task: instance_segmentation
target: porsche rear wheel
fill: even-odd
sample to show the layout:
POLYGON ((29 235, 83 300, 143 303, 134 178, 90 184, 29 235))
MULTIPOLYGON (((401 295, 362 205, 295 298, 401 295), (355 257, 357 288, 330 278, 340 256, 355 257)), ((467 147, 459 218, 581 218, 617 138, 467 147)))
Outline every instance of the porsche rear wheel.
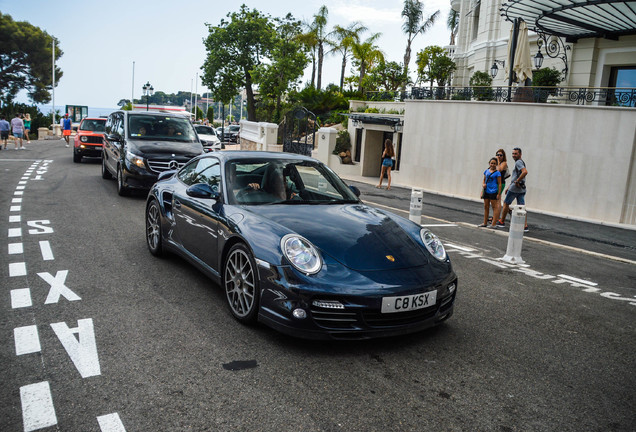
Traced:
POLYGON ((158 256, 162 255, 161 221, 159 203, 155 200, 152 200, 146 210, 146 238, 148 247, 151 254, 158 256))
POLYGON ((257 269, 254 261, 247 247, 240 243, 238 243, 231 248, 224 263, 223 274, 223 282, 227 300, 231 311, 236 319, 244 323, 252 323, 256 321, 259 303, 259 295, 257 269))

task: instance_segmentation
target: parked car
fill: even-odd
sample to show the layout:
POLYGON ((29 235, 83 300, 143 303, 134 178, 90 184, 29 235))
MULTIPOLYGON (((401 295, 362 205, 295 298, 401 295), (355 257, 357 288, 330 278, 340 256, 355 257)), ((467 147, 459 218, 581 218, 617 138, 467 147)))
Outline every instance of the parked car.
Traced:
POLYGON ((209 126, 205 125, 195 125, 194 127, 200 141, 203 146, 204 152, 208 152, 220 150, 225 148, 224 144, 221 141, 218 137, 215 129, 209 126))
POLYGON ((108 179, 115 175, 117 182, 117 190, 120 195, 127 195, 131 189, 150 189, 161 172, 180 168, 194 157, 203 153, 203 148, 191 123, 187 117, 174 113, 146 111, 116 111, 111 113, 106 122, 102 158, 102 178, 108 179))
POLYGON ((106 118, 83 118, 79 125, 74 139, 73 154, 73 161, 76 163, 80 163, 83 157, 101 157, 103 144, 103 136, 105 128, 106 118))
POLYGON ((431 231, 392 213, 365 205, 359 199, 359 189, 348 186, 331 170, 319 161, 303 156, 278 152, 210 152, 193 160, 178 171, 163 173, 148 195, 146 207, 146 240, 150 252, 157 256, 168 250, 181 255, 222 287, 230 311, 237 320, 246 323, 259 321, 284 333, 304 338, 327 339, 369 338, 410 333, 440 324, 452 315, 457 285, 457 278, 442 243, 431 231))
POLYGON ((216 129, 217 134, 219 138, 220 138, 222 142, 228 142, 237 143, 240 131, 240 125, 228 125, 223 128, 220 127, 216 129))

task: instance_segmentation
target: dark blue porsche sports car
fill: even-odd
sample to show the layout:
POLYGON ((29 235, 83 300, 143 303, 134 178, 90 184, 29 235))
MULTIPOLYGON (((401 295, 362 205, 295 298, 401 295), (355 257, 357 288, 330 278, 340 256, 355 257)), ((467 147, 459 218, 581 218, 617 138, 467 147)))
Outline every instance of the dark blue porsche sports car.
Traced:
POLYGON ((228 151, 211 153, 195 158, 177 172, 164 172, 149 193, 146 209, 146 238, 150 252, 156 256, 168 250, 183 256, 224 289, 231 314, 242 323, 259 321, 284 333, 304 338, 327 339, 358 339, 412 333, 439 324, 452 315, 457 283, 457 278, 442 244, 433 233, 408 220, 366 205, 359 200, 359 189, 348 186, 324 164, 304 156, 282 153, 228 151))

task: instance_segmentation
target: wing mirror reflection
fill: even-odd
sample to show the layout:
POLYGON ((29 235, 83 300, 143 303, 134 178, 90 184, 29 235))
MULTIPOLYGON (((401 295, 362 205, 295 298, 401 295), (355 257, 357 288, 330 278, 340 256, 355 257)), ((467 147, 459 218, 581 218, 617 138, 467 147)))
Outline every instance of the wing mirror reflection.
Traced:
POLYGON ((359 189, 355 186, 351 185, 349 185, 349 187, 352 191, 357 197, 360 197, 361 193, 359 189))

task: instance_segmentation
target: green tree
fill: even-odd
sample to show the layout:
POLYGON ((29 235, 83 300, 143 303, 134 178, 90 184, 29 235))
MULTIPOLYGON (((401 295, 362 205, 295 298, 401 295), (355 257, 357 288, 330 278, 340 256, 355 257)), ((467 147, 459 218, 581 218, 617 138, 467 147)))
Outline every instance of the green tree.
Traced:
POLYGON ((455 40, 458 29, 459 23, 459 19, 460 17, 458 12, 451 8, 447 20, 447 28, 451 31, 450 37, 450 41, 449 45, 455 45, 455 40))
POLYGON ((328 8, 324 5, 319 8, 318 13, 314 15, 313 28, 316 36, 317 48, 317 59, 318 63, 317 70, 317 81, 316 88, 320 91, 322 80, 322 71, 324 56, 325 54, 324 49, 328 39, 327 27, 328 15, 328 8))
POLYGON ((316 33, 312 23, 304 22, 303 26, 307 31, 299 36, 299 40, 306 48, 310 53, 311 60, 312 64, 312 70, 310 86, 315 87, 316 71, 316 64, 317 50, 318 42, 316 33))
POLYGON ((448 62, 438 60, 444 57, 452 62, 446 55, 445 49, 439 46, 433 45, 434 46, 429 46, 417 53, 416 58, 418 76, 418 80, 422 82, 429 82, 431 87, 434 85, 434 81, 438 80, 438 85, 442 85, 440 79, 445 82, 448 78, 452 70, 449 72, 445 69, 443 69, 444 66, 449 67, 448 62))
POLYGON ((226 15, 231 21, 222 20, 218 26, 207 25, 209 29, 209 35, 204 42, 207 52, 207 56, 202 68, 203 72, 202 81, 209 88, 215 99, 228 104, 241 88, 245 88, 247 97, 247 118, 251 121, 256 121, 255 99, 252 87, 254 83, 252 72, 270 52, 276 32, 271 18, 255 9, 251 11, 243 4, 239 11, 226 15))
POLYGON ((373 43, 380 37, 381 33, 376 33, 363 42, 353 43, 351 48, 354 61, 353 60, 354 66, 358 68, 359 72, 359 91, 364 92, 364 88, 363 81, 366 74, 367 70, 371 68, 377 63, 384 60, 384 53, 373 43))
POLYGON ((59 67, 55 67, 56 83, 52 83, 51 69, 52 55, 52 43, 55 39, 55 54, 56 60, 63 55, 57 39, 39 28, 25 21, 14 21, 10 15, 0 13, 0 99, 3 103, 7 104, 12 102, 20 90, 27 90, 29 99, 36 103, 45 103, 51 101, 51 91, 54 85, 56 86, 63 74, 59 67))
POLYGON ((354 22, 345 28, 337 24, 331 33, 332 40, 328 42, 332 47, 332 51, 339 52, 342 56, 340 84, 340 92, 343 88, 346 66, 349 55, 350 57, 352 45, 360 42, 360 33, 368 30, 368 28, 358 22, 354 22))
POLYGON ((438 10, 426 19, 424 19, 423 4, 420 0, 405 0, 403 9, 401 15, 404 19, 402 27, 403 32, 407 35, 407 44, 404 56, 404 65, 405 73, 408 77, 408 72, 411 56, 411 45, 414 39, 418 34, 422 34, 429 30, 434 24, 441 12, 438 10))
POLYGON ((480 101, 485 101, 493 99, 494 95, 493 91, 491 87, 492 83, 492 78, 489 73, 481 71, 476 71, 471 77, 469 81, 470 86, 473 87, 473 94, 476 99, 480 101))
POLYGON ((407 78, 404 73, 404 69, 402 65, 394 61, 388 62, 381 60, 376 66, 369 70, 363 81, 364 89, 371 90, 396 91, 403 85, 407 78))
POLYGON ((277 19, 276 37, 269 53, 270 62, 257 66, 253 72, 254 78, 259 84, 260 95, 274 101, 275 109, 273 121, 278 122, 281 116, 281 102, 283 95, 289 91, 291 87, 296 84, 308 62, 304 47, 299 40, 301 33, 301 22, 294 19, 289 13, 284 19, 277 19))

